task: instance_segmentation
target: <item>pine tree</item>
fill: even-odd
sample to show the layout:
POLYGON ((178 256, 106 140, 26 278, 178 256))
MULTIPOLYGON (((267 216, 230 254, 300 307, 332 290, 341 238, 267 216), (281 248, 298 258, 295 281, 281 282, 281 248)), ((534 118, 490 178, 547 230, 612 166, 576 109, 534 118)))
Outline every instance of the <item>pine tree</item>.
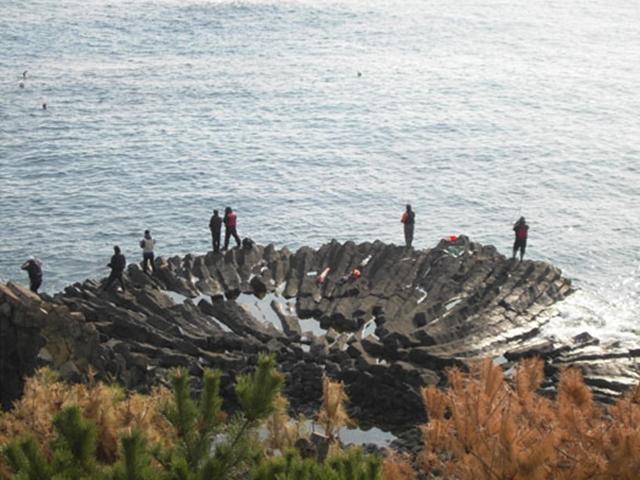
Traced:
POLYGON ((171 470, 170 478, 188 480, 197 478, 197 474, 203 466, 209 455, 212 441, 222 422, 221 411, 222 401, 219 394, 221 372, 206 369, 203 376, 203 386, 198 403, 194 402, 191 396, 188 372, 184 369, 178 369, 172 373, 171 380, 173 388, 173 401, 167 406, 165 414, 177 433, 178 446, 170 452, 155 451, 157 458, 171 470))
POLYGON ((53 458, 49 463, 42 453, 39 447, 32 438, 28 438, 11 442, 6 449, 5 455, 12 469, 16 472, 15 479, 24 480, 55 480, 59 479, 98 480, 105 477, 104 470, 96 463, 96 431, 95 424, 82 418, 78 407, 73 406, 62 409, 55 417, 53 423, 56 433, 56 437, 52 444, 53 458))
POLYGON ((157 478, 158 472, 150 466, 150 457, 147 448, 147 443, 142 433, 138 430, 134 430, 130 435, 125 436, 121 439, 122 447, 122 457, 119 462, 115 465, 112 476, 113 480, 153 480, 157 478))
MULTIPOLYGON (((80 406, 65 406, 52 420, 54 434, 52 440, 38 442, 35 437, 19 437, 4 447, 2 452, 7 464, 14 473, 12 480, 242 480, 249 478, 256 480, 381 480, 381 460, 355 449, 340 451, 321 464, 311 459, 302 459, 298 451, 286 451, 283 457, 267 458, 263 454, 264 445, 258 442, 256 428, 280 408, 277 424, 285 424, 286 401, 277 402, 283 383, 283 376, 276 368, 275 357, 261 354, 254 372, 237 377, 235 390, 242 410, 226 421, 221 411, 222 402, 219 392, 221 375, 219 371, 204 371, 202 390, 197 401, 192 400, 187 371, 179 370, 172 372, 173 396, 164 409, 169 428, 168 433, 173 443, 148 442, 142 430, 136 428, 119 437, 111 456, 99 453, 96 421, 83 417, 80 406)), ((326 395, 338 401, 331 403, 331 420, 336 427, 342 420, 342 395, 326 395)), ((103 410, 101 400, 90 401, 89 413, 103 410)), ((339 384, 336 393, 342 391, 339 384)), ((101 399, 111 398, 104 394, 101 399)))
POLYGON ((44 457, 35 441, 32 437, 27 437, 15 440, 7 445, 3 453, 11 469, 17 473, 13 478, 17 480, 49 480, 52 476, 52 469, 44 457))
POLYGON ((288 450, 283 457, 275 457, 264 461, 251 471, 250 480, 382 480, 382 461, 379 457, 372 455, 364 455, 360 448, 350 448, 328 458, 324 464, 316 462, 310 459, 302 459, 296 450, 288 450))
POLYGON ((54 441, 54 460, 59 466, 57 470, 61 469, 73 473, 79 478, 83 476, 90 477, 96 472, 96 429, 95 424, 82 418, 79 407, 73 406, 63 409, 54 419, 54 427, 60 436, 54 441))
POLYGON ((285 378, 276 368, 276 363, 274 355, 260 354, 258 358, 258 365, 254 372, 237 377, 235 389, 242 411, 231 420, 225 440, 217 447, 213 458, 207 462, 206 469, 212 473, 206 480, 223 480, 244 476, 251 463, 257 461, 260 454, 260 449, 256 441, 250 433, 251 429, 257 427, 260 421, 264 420, 275 411, 275 400, 281 389, 285 378))
POLYGON ((253 373, 239 376, 236 380, 235 390, 247 422, 251 423, 267 418, 275 409, 274 401, 284 382, 284 378, 282 374, 277 371, 275 358, 273 355, 259 354, 257 369, 253 373))
POLYGON ((170 473, 169 478, 177 480, 227 480, 241 477, 259 457, 260 450, 251 431, 275 410, 274 401, 281 389, 283 382, 283 375, 276 370, 275 357, 261 354, 258 359, 258 365, 253 373, 239 376, 236 380, 236 392, 242 411, 223 425, 221 421, 220 410, 222 403, 219 393, 220 381, 220 371, 206 371, 203 378, 203 389, 197 405, 191 398, 187 372, 183 370, 176 371, 172 377, 174 392, 173 402, 166 411, 167 417, 178 433, 179 447, 169 455, 163 454, 156 455, 160 462, 168 466, 170 473))

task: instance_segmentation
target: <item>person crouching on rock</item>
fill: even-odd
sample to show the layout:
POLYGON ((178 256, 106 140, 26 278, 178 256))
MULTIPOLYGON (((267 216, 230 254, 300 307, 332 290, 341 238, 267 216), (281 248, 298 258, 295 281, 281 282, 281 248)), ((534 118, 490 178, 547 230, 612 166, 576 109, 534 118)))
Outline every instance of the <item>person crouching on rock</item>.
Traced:
POLYGON ((107 266, 111 268, 111 272, 108 278, 106 283, 102 289, 106 291, 116 279, 120 284, 123 292, 125 289, 123 278, 123 273, 125 269, 126 265, 126 257, 122 254, 119 246, 114 246, 114 254, 111 258, 110 262, 107 266))
POLYGON ((529 227, 526 223, 524 216, 520 218, 514 225, 513 229, 515 233, 515 239, 513 247, 513 259, 515 259, 517 251, 520 250, 520 261, 522 261, 524 256, 526 247, 529 227))
POLYGON ((412 244, 414 232, 415 218, 415 213, 412 209, 411 205, 407 203, 406 209, 401 218, 401 221, 404 225, 404 232, 406 247, 410 248, 412 244))
POLYGON ((30 281, 30 290, 36 294, 42 283, 43 274, 42 269, 42 264, 39 260, 32 256, 21 266, 21 270, 26 270, 28 273, 30 281))
POLYGON ((353 282, 357 280, 362 276, 361 272, 358 268, 354 268, 348 275, 345 275, 338 280, 337 285, 344 285, 344 284, 353 282))
POLYGON ((149 266, 153 272, 155 272, 154 259, 154 247, 156 243, 156 240, 152 238, 149 230, 145 230, 144 234, 144 238, 140 242, 140 246, 143 250, 143 260, 142 264, 144 273, 149 273, 149 266))
POLYGON ((227 251, 230 237, 233 236, 236 241, 238 249, 240 247, 241 241, 237 233, 237 217, 235 212, 230 207, 226 207, 223 222, 225 226, 225 241, 223 249, 227 251))

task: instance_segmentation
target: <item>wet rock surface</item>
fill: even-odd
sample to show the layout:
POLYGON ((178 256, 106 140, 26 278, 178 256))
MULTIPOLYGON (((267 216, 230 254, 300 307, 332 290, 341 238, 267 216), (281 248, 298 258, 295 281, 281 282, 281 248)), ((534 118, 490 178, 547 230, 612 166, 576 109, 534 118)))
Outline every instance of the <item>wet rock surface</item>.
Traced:
POLYGON ((464 367, 466 361, 489 356, 509 367, 521 358, 537 354, 546 360, 546 387, 552 388, 562 367, 579 366, 599 399, 611 399, 640 379, 639 350, 629 350, 615 344, 604 345, 585 333, 566 343, 540 336, 540 329, 552 318, 555 303, 572 293, 571 283, 556 268, 544 262, 511 260, 498 253, 494 247, 481 245, 461 236, 456 242, 442 241, 430 250, 414 250, 378 242, 361 244, 330 242, 315 250, 306 246, 293 253, 270 245, 197 256, 157 258, 154 275, 147 275, 135 264, 129 266, 125 276, 126 292, 102 292, 98 281, 90 280, 67 287, 61 294, 36 296, 16 283, 0 284, 0 396, 5 409, 20 395, 23 377, 42 365, 50 365, 71 381, 83 381, 90 367, 104 379, 115 379, 128 388, 142 390, 165 380, 170 367, 184 366, 197 378, 208 367, 223 370, 223 393, 228 408, 233 408, 232 378, 256 364, 258 351, 274 352, 287 379, 285 391, 296 410, 315 409, 320 401, 323 374, 345 382, 354 416, 376 426, 415 425, 426 420, 419 391, 423 385, 444 384, 447 367, 464 367), (328 268, 325 279, 320 283, 317 276, 328 268), (357 279, 352 274, 355 268, 362 274, 357 279))

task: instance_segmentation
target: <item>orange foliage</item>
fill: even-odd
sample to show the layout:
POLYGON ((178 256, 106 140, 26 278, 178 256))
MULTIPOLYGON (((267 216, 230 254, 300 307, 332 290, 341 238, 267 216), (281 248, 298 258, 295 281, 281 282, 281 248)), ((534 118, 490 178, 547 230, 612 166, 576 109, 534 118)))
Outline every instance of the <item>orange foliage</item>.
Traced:
POLYGON ((423 389, 423 397, 429 421, 422 429, 425 443, 420 462, 424 470, 448 478, 463 480, 545 480, 604 479, 638 480, 640 476, 640 386, 619 400, 615 405, 607 408, 596 404, 579 371, 570 368, 561 373, 556 401, 551 400, 536 393, 543 379, 543 362, 539 359, 527 359, 516 368, 511 384, 505 382, 502 369, 487 360, 472 365, 469 375, 453 368, 449 373, 449 388, 444 391, 429 387, 423 389))
POLYGON ((411 458, 407 455, 402 455, 389 450, 389 454, 384 459, 382 469, 382 478, 385 480, 413 480, 417 477, 412 467, 411 458))
MULTIPOLYGON (((0 445, 4 444, 21 434, 28 433, 33 436, 39 445, 44 446, 49 445, 54 436, 52 423, 53 417, 65 406, 76 405, 81 409, 83 416, 95 422, 97 427, 97 457, 103 463, 113 463, 117 460, 119 439, 125 433, 129 434, 135 428, 142 430, 146 438, 151 442, 167 446, 173 442, 173 431, 161 411, 165 403, 170 397, 170 392, 164 388, 157 388, 149 396, 138 394, 125 394, 120 388, 93 381, 85 385, 69 385, 58 380, 55 373, 47 369, 42 369, 26 381, 22 398, 14 403, 13 409, 0 415, 0 445)), ((3 468, 0 461, 0 473, 3 468)))
POLYGON ((353 422, 348 415, 345 405, 348 399, 343 382, 332 381, 329 377, 325 376, 323 379, 323 393, 322 402, 317 417, 317 422, 322 428, 330 443, 334 443, 338 436, 339 431, 342 427, 352 425, 353 422))

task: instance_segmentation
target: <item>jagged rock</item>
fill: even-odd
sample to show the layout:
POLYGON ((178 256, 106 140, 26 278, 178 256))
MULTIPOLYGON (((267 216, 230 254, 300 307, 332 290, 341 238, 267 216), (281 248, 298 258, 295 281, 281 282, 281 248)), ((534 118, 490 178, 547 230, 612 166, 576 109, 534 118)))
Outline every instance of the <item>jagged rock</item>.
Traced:
POLYGON ((247 336, 253 336, 266 342, 273 337, 277 337, 281 334, 270 324, 264 324, 252 317, 249 313, 233 300, 220 302, 203 305, 205 313, 213 316, 218 319, 234 332, 240 335, 247 336))
POLYGON ((517 349, 507 351, 502 355, 509 361, 517 361, 523 358, 536 356, 541 357, 545 357, 557 352, 555 343, 551 340, 547 339, 542 339, 535 343, 530 343, 517 349))
POLYGON ((268 245, 199 256, 156 258, 154 274, 147 275, 135 264, 125 274, 126 293, 100 292, 95 281, 74 284, 55 296, 39 296, 16 284, 0 284, 0 399, 5 409, 20 394, 23 376, 46 363, 76 382, 85 378, 88 367, 94 368, 99 378, 115 378, 127 387, 145 390, 164 379, 168 369, 181 365, 197 376, 207 367, 223 369, 222 388, 226 406, 234 406, 233 378, 255 365, 258 351, 274 352, 287 379, 285 390, 294 408, 318 407, 324 373, 345 382, 354 413, 374 423, 413 424, 425 421, 419 388, 444 382, 448 367, 465 368, 465 361, 485 357, 504 357, 508 364, 525 356, 536 355, 545 357, 545 386, 556 383, 559 371, 570 364, 580 368, 599 399, 611 398, 640 379, 639 351, 600 343, 586 332, 565 343, 540 335, 554 304, 571 293, 571 284, 554 266, 534 261, 515 262, 499 254, 494 247, 477 244, 462 235, 455 243, 444 240, 430 250, 415 250, 377 242, 360 244, 332 241, 315 250, 304 246, 294 253, 268 245), (282 323, 283 332, 256 318, 234 300, 242 291, 259 297, 272 292, 295 300, 295 313, 281 301, 265 299, 282 323), (325 332, 303 333, 299 321, 310 318, 318 319, 325 332), (364 337, 364 327, 373 318, 376 334, 364 337), (316 278, 326 267, 330 270, 322 283, 316 278), (362 273, 358 279, 348 277, 356 267, 362 273))
POLYGON ((213 301, 223 300, 224 296, 224 291, 221 285, 216 279, 212 278, 206 278, 208 279, 197 280, 196 285, 197 289, 203 294, 211 297, 213 301))
POLYGON ((599 339, 592 337, 587 331, 582 333, 575 336, 571 339, 574 345, 584 347, 586 346, 599 345, 600 342, 599 339))
POLYGON ((250 281, 250 286, 254 295, 255 295, 259 298, 263 298, 267 292, 267 286, 261 277, 253 276, 250 281))
POLYGON ((383 357, 384 353, 384 346, 377 338, 368 337, 361 340, 361 344, 363 348, 367 353, 373 357, 378 358, 383 357))
POLYGON ((69 360, 58 367, 58 370, 60 374, 62 379, 69 382, 76 383, 81 382, 83 377, 80 371, 77 367, 73 362, 69 360))
POLYGON ((228 298, 235 298, 242 292, 240 287, 242 282, 240 277, 237 272, 236 268, 234 266, 235 261, 233 255, 234 251, 228 251, 225 257, 224 262, 216 264, 217 273, 222 282, 222 285, 228 298))
POLYGON ((270 305, 280 320, 282 325, 283 330, 286 335, 290 337, 299 338, 302 333, 298 317, 296 315, 292 315, 286 312, 283 305, 275 300, 272 300, 270 305))

